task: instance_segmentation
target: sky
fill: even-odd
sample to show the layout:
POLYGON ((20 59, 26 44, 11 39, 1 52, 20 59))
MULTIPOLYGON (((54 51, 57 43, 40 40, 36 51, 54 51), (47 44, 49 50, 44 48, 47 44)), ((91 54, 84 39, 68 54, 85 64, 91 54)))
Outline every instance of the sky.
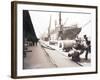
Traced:
MULTIPOLYGON (((40 38, 42 34, 43 35, 45 33, 47 33, 50 22, 50 15, 51 17, 51 30, 54 29, 55 29, 55 23, 58 24, 56 26, 58 26, 59 22, 59 12, 54 12, 50 11, 52 12, 44 11, 36 11, 33 10, 29 11, 31 17, 32 23, 34 27, 37 37, 40 38)), ((82 27, 82 31, 80 32, 79 36, 81 36, 85 34, 90 37, 91 37, 91 32, 92 34, 91 29, 91 14, 87 13, 82 13, 68 12, 61 12, 61 16, 62 24, 64 24, 65 27, 77 24, 79 26, 77 27, 82 27)))

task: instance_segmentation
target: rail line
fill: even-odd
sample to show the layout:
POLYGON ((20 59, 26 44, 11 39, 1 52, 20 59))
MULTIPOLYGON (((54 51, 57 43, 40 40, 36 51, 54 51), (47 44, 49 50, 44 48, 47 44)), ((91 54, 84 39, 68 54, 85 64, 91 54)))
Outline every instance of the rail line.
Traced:
MULTIPOLYGON (((54 67, 58 67, 59 66, 55 63, 53 62, 55 62, 49 54, 45 49, 46 48, 52 50, 56 50, 59 54, 58 50, 55 49, 49 46, 44 43, 40 44, 42 43, 40 41, 39 43, 41 47, 44 51, 49 59, 50 62, 54 65, 56 66, 54 67)), ((82 67, 84 66, 78 62, 75 62, 76 64, 82 67)), ((63 56, 64 56, 65 60, 67 56, 64 54, 60 54, 63 56)), ((73 62, 74 62, 74 61, 73 60, 73 62)))
MULTIPOLYGON (((42 49, 43 49, 47 56, 50 62, 56 67, 58 67, 58 66, 55 62, 54 64, 55 61, 51 58, 53 57, 50 57, 48 52, 46 51, 44 46, 39 42, 40 45, 42 49)), ((51 47, 51 49, 52 49, 52 48, 51 47)))

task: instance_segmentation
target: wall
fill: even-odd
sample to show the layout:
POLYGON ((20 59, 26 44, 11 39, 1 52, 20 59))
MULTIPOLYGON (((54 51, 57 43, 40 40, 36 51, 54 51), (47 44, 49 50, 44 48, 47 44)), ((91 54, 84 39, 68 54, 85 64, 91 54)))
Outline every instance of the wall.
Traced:
MULTIPOLYGON (((0 80, 14 80, 10 78, 11 58, 11 10, 10 12, 11 8, 10 9, 11 5, 11 0, 0 0, 0 80)), ((81 80, 79 79, 84 80, 100 80, 99 75, 100 77, 100 70, 99 68, 99 73, 97 74, 80 75, 68 76, 52 77, 36 78, 28 78, 25 80, 29 79, 27 80, 56 80, 54 79, 61 80, 81 80)), ((30 0, 31 1, 44 2, 61 3, 72 4, 87 5, 96 5, 100 7, 99 5, 100 1, 98 0, 30 0)), ((100 37, 98 37, 98 45, 100 44, 99 39, 100 41, 100 37)), ((100 16, 98 16, 98 19, 100 19, 100 16)), ((100 57, 100 53, 99 55, 98 53, 98 57, 100 57)), ((98 63, 99 63, 100 59, 98 59, 98 63)), ((99 66, 100 68, 100 64, 98 64, 98 68, 99 66)), ((100 33, 98 30, 98 34, 100 34, 100 33)), ((24 0, 24 1, 28 1, 29 0, 24 0)), ((100 12, 100 11, 98 12, 99 14, 100 12)), ((100 25, 99 23, 98 26, 100 25)), ((98 29, 99 30, 99 26, 98 29)), ((97 47, 99 48, 99 46, 97 47)), ((98 51, 99 54, 99 50, 98 51)), ((24 80, 23 78, 22 80, 24 80)))

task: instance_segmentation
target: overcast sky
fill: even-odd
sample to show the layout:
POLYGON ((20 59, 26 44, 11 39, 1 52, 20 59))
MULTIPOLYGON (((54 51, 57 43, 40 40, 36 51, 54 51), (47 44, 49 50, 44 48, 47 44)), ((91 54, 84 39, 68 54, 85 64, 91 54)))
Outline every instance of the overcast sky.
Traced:
MULTIPOLYGON (((58 25, 59 23, 59 12, 51 12, 37 11, 29 11, 33 25, 34 26, 37 37, 40 38, 41 35, 45 32, 47 32, 49 26, 50 20, 50 15, 51 17, 51 29, 54 29, 55 27, 55 21, 56 21, 58 25)), ((63 23, 66 27, 69 26, 76 24, 79 26, 77 27, 82 27, 82 30, 80 34, 81 35, 87 34, 90 38, 91 34, 91 14, 76 13, 72 12, 68 12, 64 13, 63 12, 61 13, 62 25, 63 23), (88 25, 84 25, 87 24, 88 23, 88 25)))

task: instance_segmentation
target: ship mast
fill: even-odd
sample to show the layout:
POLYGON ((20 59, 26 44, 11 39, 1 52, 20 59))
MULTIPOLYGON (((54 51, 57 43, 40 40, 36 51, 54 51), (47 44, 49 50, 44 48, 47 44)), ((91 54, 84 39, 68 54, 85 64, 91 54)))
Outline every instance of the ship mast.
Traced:
POLYGON ((60 28, 58 34, 58 39, 63 40, 63 25, 61 23, 61 12, 59 12, 59 26, 60 28))
POLYGON ((50 20, 48 30, 48 40, 52 39, 51 38, 50 33, 51 21, 51 17, 50 15, 50 20))
POLYGON ((61 27, 61 12, 59 12, 59 24, 61 27))

